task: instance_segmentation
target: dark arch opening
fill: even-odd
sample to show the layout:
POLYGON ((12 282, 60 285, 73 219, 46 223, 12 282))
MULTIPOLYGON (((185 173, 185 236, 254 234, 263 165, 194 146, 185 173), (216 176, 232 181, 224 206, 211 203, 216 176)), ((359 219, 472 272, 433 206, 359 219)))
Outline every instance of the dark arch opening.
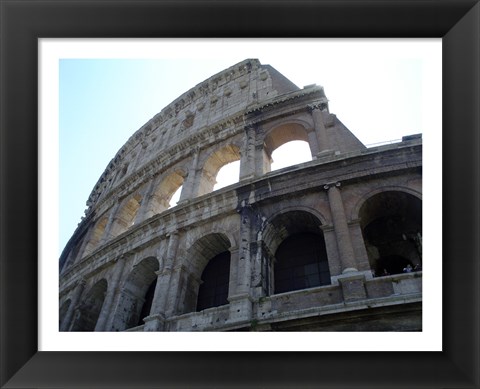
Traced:
POLYGON ((201 275, 201 283, 198 294, 196 311, 201 311, 205 309, 224 305, 228 304, 229 277, 230 275, 230 251, 224 251, 211 259, 206 266, 201 275))
POLYGON ((150 285, 146 293, 144 298, 144 302, 142 307, 137 325, 138 326, 143 325, 144 323, 143 319, 148 316, 150 315, 150 311, 153 303, 154 295, 157 282, 157 278, 155 278, 153 282, 150 285))
POLYGON ((421 200, 410 194, 398 191, 390 191, 377 194, 368 199, 362 207, 359 214, 361 221, 363 235, 371 267, 375 276, 404 273, 408 269, 417 270, 421 269, 422 263, 422 205, 421 200))
POLYGON ((133 266, 132 270, 128 276, 120 293, 118 305, 115 315, 115 319, 111 329, 114 331, 121 331, 143 325, 143 319, 150 314, 157 276, 156 272, 159 270, 159 263, 157 259, 152 256, 141 261, 133 266))
POLYGON ((274 267, 274 289, 275 293, 281 293, 331 284, 330 274, 325 244, 323 236, 310 232, 293 234, 286 238, 279 246, 275 254, 276 261, 274 267))

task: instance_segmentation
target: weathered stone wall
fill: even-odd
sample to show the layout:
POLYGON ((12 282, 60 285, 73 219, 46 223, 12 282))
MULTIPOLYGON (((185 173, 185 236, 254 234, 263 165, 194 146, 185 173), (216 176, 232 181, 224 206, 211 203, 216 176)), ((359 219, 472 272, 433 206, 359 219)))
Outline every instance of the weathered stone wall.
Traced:
MULTIPOLYGON (((373 260, 364 241, 362 217, 365 213, 362 205, 380 193, 405 193, 413 199, 421 200, 422 139, 414 138, 395 144, 368 150, 329 110, 322 87, 310 86, 300 90, 271 67, 262 65, 256 60, 246 60, 216 75, 182 95, 137 132, 112 160, 90 196, 88 212, 62 254, 60 284, 61 330, 68 331, 75 327, 82 303, 91 289, 101 281, 107 286, 95 331, 185 331, 261 329, 275 329, 272 323, 297 322, 320 314, 336 315, 354 310, 357 303, 386 306, 399 304, 398 295, 406 302, 421 301, 421 274, 372 278, 373 260), (284 294, 275 294, 273 283, 276 251, 281 242, 290 235, 305 230, 313 232, 325 240, 331 284, 284 294), (203 269, 211 258, 227 250, 230 255, 228 305, 194 312, 203 269), (313 161, 269 173, 271 152, 290 140, 308 141, 313 161), (221 165, 240 159, 240 175, 238 184, 214 191, 212 182, 221 165), (140 315, 149 285, 155 285, 150 314, 142 323, 140 315), (174 191, 182 185, 180 204, 168 210, 168 202, 174 191)), ((395 315, 401 318, 401 310, 397 306, 395 315)))

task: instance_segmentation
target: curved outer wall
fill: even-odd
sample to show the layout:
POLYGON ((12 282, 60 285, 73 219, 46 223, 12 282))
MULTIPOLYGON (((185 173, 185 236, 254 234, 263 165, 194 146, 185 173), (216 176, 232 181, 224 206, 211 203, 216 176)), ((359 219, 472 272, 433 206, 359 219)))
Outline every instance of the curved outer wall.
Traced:
MULTIPOLYGON (((313 85, 300 89, 273 68, 251 59, 235 65, 201 83, 179 97, 136 132, 111 161, 87 199, 87 212, 60 257, 60 330, 65 331, 214 331, 240 330, 421 331, 421 302, 422 272, 398 273, 379 277, 375 272, 383 259, 367 238, 376 225, 370 221, 398 217, 392 213, 382 214, 386 207, 410 212, 417 228, 419 208, 421 216, 422 148, 420 136, 405 137, 400 143, 368 149, 331 113, 322 87, 313 85), (324 246, 328 283, 276 293, 278 254, 283 242, 297 234, 314 234, 324 246), (197 312, 196 306, 207 265, 217 255, 228 255, 226 302, 197 312), (310 162, 270 172, 271 154, 277 147, 291 140, 303 140, 309 143, 312 158, 310 162), (216 174, 224 164, 240 160, 240 182, 213 192, 216 174), (179 204, 169 209, 168 201, 181 185, 182 190, 179 204)), ((417 262, 421 261, 421 230, 415 235, 402 234, 406 243, 397 244, 417 262)))

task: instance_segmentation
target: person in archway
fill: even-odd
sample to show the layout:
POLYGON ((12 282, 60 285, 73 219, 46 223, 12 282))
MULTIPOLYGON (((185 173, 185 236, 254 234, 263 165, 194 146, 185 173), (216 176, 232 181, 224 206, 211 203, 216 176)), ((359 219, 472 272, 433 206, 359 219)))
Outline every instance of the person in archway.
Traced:
POLYGON ((411 265, 409 263, 403 270, 404 273, 409 273, 413 271, 413 269, 411 265))

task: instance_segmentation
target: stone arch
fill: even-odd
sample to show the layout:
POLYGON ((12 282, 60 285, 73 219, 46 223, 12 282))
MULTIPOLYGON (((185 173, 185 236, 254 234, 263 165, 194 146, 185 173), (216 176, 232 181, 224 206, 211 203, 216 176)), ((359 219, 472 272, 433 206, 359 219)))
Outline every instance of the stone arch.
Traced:
POLYGON ((216 181, 216 177, 220 169, 227 164, 241 160, 240 149, 235 143, 231 143, 218 149, 211 153, 205 161, 199 180, 198 196, 200 196, 212 192, 216 181))
POLYGON ((71 331, 85 332, 86 331, 94 331, 98 319, 103 305, 108 286, 107 280, 103 278, 95 283, 86 295, 85 298, 77 310, 71 331))
POLYGON ((121 292, 112 327, 112 331, 120 331, 142 325, 144 317, 149 315, 151 304, 152 306, 153 296, 157 279, 157 273, 159 270, 159 261, 154 257, 147 257, 133 266, 124 283, 121 292))
POLYGON ((421 269, 422 261, 422 204, 421 199, 410 191, 392 190, 380 190, 368 197, 362 204, 358 212, 362 233, 370 265, 376 276, 401 273, 406 269, 413 268, 417 270, 421 269))
POLYGON ((166 210, 170 207, 170 201, 175 192, 183 185, 186 175, 186 171, 183 169, 177 169, 164 177, 154 190, 149 200, 148 209, 147 208, 146 219, 154 215, 162 212, 166 210))
POLYGON ((384 192, 393 191, 404 192, 416 197, 422 201, 422 193, 408 187, 402 186, 396 186, 390 185, 388 186, 383 186, 379 188, 369 191, 360 197, 353 207, 351 213, 351 220, 355 220, 359 218, 359 212, 361 208, 368 198, 372 197, 377 194, 384 192))
POLYGON ((115 237, 119 235, 130 228, 135 223, 135 219, 141 203, 142 197, 137 193, 124 200, 122 205, 115 216, 115 217, 109 232, 111 238, 115 237))
POLYGON ((179 308, 180 312, 184 313, 215 306, 227 304, 226 297, 228 296, 230 265, 230 254, 231 242, 226 234, 217 232, 205 235, 195 241, 186 252, 186 264, 184 275, 185 293, 184 298, 179 308), (207 295, 212 293, 211 300, 207 295))
MULTIPOLYGON (((327 218, 317 210, 311 207, 298 205, 299 206, 286 207, 270 216, 265 222, 257 238, 263 240, 273 252, 278 246, 279 242, 287 231, 285 228, 281 234, 279 234, 278 226, 280 225, 279 220, 288 220, 288 218, 298 215, 307 217, 309 220, 306 228, 316 231, 317 226, 320 230, 322 225, 323 226, 327 224, 327 218)), ((291 223, 289 220, 287 223, 291 223)))
POLYGON ((271 163, 272 153, 281 146, 293 141, 303 141, 308 143, 310 150, 312 156, 313 154, 314 146, 310 144, 307 128, 307 124, 301 121, 289 121, 289 122, 278 125, 272 128, 266 132, 263 142, 264 142, 264 152, 266 155, 264 159, 265 168, 265 172, 269 172, 271 169, 271 163))
POLYGON ((292 208, 278 213, 272 217, 266 222, 262 231, 262 257, 266 258, 267 268, 265 277, 268 281, 266 289, 268 293, 280 293, 331 284, 330 269, 322 227, 322 221, 317 212, 310 210, 292 208))
POLYGON ((230 246, 228 247, 237 247, 237 239, 235 235, 235 231, 227 229, 230 224, 223 225, 219 223, 216 224, 212 223, 202 227, 202 228, 195 231, 191 231, 191 235, 189 234, 188 240, 185 244, 185 255, 188 256, 191 251, 194 247, 196 243, 205 237, 211 235, 216 235, 221 236, 223 241, 228 242, 230 246))
POLYGON ((83 256, 87 255, 94 251, 100 244, 105 233, 106 227, 108 223, 108 216, 104 214, 97 222, 93 228, 90 236, 83 252, 83 256))

